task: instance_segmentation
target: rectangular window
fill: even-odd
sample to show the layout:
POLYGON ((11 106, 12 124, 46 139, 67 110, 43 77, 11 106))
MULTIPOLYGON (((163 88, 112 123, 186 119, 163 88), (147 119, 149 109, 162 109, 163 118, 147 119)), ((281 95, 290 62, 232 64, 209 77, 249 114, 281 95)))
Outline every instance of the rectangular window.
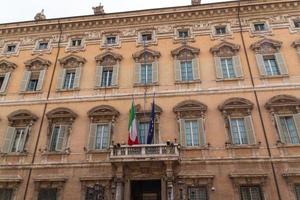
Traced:
POLYGON ((266 24, 264 23, 255 23, 254 26, 255 31, 265 31, 266 29, 266 24))
POLYGON ((266 72, 267 75, 272 76, 276 75, 280 75, 280 70, 277 62, 275 57, 273 56, 265 56, 263 57, 264 61, 264 64, 266 72))
POLYGON ((7 188, 1 188, 0 191, 0 200, 12 200, 13 198, 13 189, 7 188))
POLYGON ((112 45, 117 43, 117 39, 116 36, 107 36, 106 38, 106 42, 108 45, 112 45))
POLYGON ((149 127, 149 122, 140 122, 139 125, 139 134, 138 136, 140 145, 141 144, 147 144, 147 139, 149 127))
POLYGON ((178 33, 179 38, 188 38, 189 36, 189 31, 187 30, 179 30, 178 33))
POLYGON ((191 200, 207 200, 208 198, 207 192, 207 188, 205 187, 189 187, 188 190, 188 199, 191 200))
POLYGON ((12 44, 13 45, 7 45, 6 52, 8 53, 12 53, 16 52, 16 45, 12 44))
POLYGON ((245 126, 245 123, 244 118, 233 118, 231 119, 230 120, 230 128, 232 140, 233 144, 237 144, 239 145, 244 144, 248 144, 249 143, 245 126))
POLYGON ((141 35, 142 41, 146 42, 151 41, 152 41, 152 33, 142 33, 141 35))
POLYGON ((85 200, 104 200, 105 198, 104 194, 105 192, 104 187, 100 186, 99 184, 96 184, 92 187, 87 187, 86 192, 86 196, 85 200))
POLYGON ((51 140, 50 142, 50 146, 49 151, 56 151, 56 149, 59 137, 60 129, 61 127, 58 125, 57 125, 53 127, 51 140))
POLYGON ((218 26, 220 27, 215 27, 216 34, 218 35, 222 35, 226 34, 226 26, 218 26))
POLYGON ((193 79, 193 70, 192 61, 181 61, 180 63, 181 71, 181 75, 182 81, 192 81, 193 79))
POLYGON ((296 200, 300 200, 300 185, 298 184, 296 184, 295 187, 296 200))
POLYGON ((101 87, 105 87, 113 85, 112 84, 112 78, 113 72, 113 68, 103 68, 102 77, 101 83, 101 87))
POLYGON ((26 132, 25 134, 26 128, 16 128, 15 131, 15 135, 12 147, 11 152, 21 152, 23 151, 23 147, 22 147, 26 139, 25 136, 26 138, 26 132))
POLYGON ((38 50, 43 50, 48 49, 48 42, 39 42, 38 45, 38 50))
POLYGON ((28 80, 27 91, 36 91, 37 89, 37 87, 39 79, 40 72, 31 72, 29 82, 28 80))
POLYGON ((76 74, 75 70, 67 70, 65 75, 63 89, 73 89, 74 85, 75 75, 76 74))
POLYGON ((295 29, 296 28, 300 28, 300 20, 294 20, 295 29))
POLYGON ((71 46, 74 47, 78 47, 82 45, 82 40, 80 39, 72 39, 71 42, 71 46))
POLYGON ((197 120, 186 120, 185 122, 185 126, 186 142, 186 146, 199 146, 199 125, 197 120))
POLYGON ((101 124, 97 125, 96 131, 95 142, 95 149, 107 149, 109 145, 109 140, 108 142, 109 138, 109 125, 107 124, 101 124))
POLYGON ((0 76, 0 88, 1 88, 4 82, 5 76, 1 75, 0 76))
POLYGON ((57 200, 57 198, 58 190, 55 188, 41 188, 43 189, 39 189, 38 196, 38 200, 57 200))
POLYGON ((280 116, 279 118, 283 133, 286 138, 286 141, 290 141, 290 143, 295 144, 299 144, 299 137, 297 131, 296 125, 295 124, 294 117, 292 116, 280 116))
POLYGON ((221 64, 223 76, 224 79, 229 78, 234 78, 236 77, 234 69, 233 62, 232 58, 221 58, 221 64))
POLYGON ((262 200, 262 195, 261 191, 260 186, 241 186, 240 189, 241 200, 262 200))
POLYGON ((146 84, 152 83, 152 64, 141 64, 141 83, 146 84))

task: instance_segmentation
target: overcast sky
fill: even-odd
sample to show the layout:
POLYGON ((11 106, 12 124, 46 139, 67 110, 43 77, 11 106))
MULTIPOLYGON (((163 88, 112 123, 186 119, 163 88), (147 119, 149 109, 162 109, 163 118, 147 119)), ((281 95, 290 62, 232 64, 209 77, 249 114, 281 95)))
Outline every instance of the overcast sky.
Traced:
MULTIPOLYGON (((92 7, 99 5, 100 1, 104 6, 105 12, 109 13, 112 12, 116 12, 134 10, 154 8, 186 5, 190 5, 191 0, 2 0, 0 8, 0 23, 4 23, 11 22, 33 20, 35 14, 43 9, 45 10, 44 12, 47 18, 53 18, 64 17, 93 14, 92 7)), ((203 3, 207 3, 225 1, 227 0, 202 0, 203 3)))

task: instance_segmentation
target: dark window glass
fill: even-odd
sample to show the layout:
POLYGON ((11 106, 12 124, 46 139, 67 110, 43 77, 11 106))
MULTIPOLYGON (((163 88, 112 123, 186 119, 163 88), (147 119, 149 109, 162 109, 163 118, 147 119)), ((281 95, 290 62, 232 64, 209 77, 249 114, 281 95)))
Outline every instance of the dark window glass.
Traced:
POLYGON ((56 149, 57 143, 59 138, 58 138, 60 130, 60 126, 54 126, 52 133, 52 137, 50 143, 50 147, 49 151, 56 151, 56 149))
POLYGON ((0 200, 12 200, 13 196, 13 189, 3 188, 1 188, 0 191, 0 200))
POLYGON ((116 36, 108 36, 106 39, 107 44, 116 44, 116 36))
POLYGON ((280 72, 279 67, 274 56, 265 56, 264 59, 264 64, 267 75, 271 76, 276 75, 280 75, 280 72))
POLYGON ((4 76, 0 76, 0 89, 2 87, 5 77, 4 76))
POLYGON ((296 20, 295 19, 294 24, 296 28, 300 28, 300 20, 296 20))
POLYGON ((47 49, 48 47, 48 42, 39 42, 38 47, 38 49, 43 50, 43 49, 47 49))
POLYGON ((265 31, 266 30, 266 26, 265 23, 257 23, 255 24, 254 25, 255 31, 265 31))
POLYGON ((8 45, 7 48, 7 50, 5 51, 10 52, 15 52, 16 50, 16 45, 8 45))
POLYGON ((104 188, 101 186, 97 184, 95 184, 95 185, 91 187, 87 187, 86 192, 86 196, 85 200, 102 200, 106 199, 104 197, 104 188))
POLYGON ((57 200, 57 189, 55 188, 51 188, 45 189, 47 188, 43 189, 45 188, 41 189, 40 188, 38 195, 38 200, 57 200))
POLYGON ((178 32, 179 38, 185 38, 189 37, 189 31, 187 30, 179 30, 178 32))
POLYGON ((82 40, 80 39, 74 39, 71 41, 71 45, 74 47, 76 47, 81 46, 82 40))
POLYGON ((32 72, 30 76, 30 79, 27 86, 27 91, 36 91, 37 86, 40 72, 32 72))
POLYGON ((101 86, 104 87, 111 86, 112 82, 112 78, 113 70, 112 68, 104 68, 102 74, 101 86))
POLYGON ((241 186, 240 189, 241 200, 262 200, 262 195, 261 191, 260 186, 241 186))
POLYGON ((220 27, 216 27, 215 30, 216 28, 216 33, 217 35, 221 35, 226 34, 226 26, 222 26, 220 27))
POLYGON ((296 187, 295 188, 296 200, 300 200, 300 185, 298 184, 294 186, 296 187))
POLYGON ((146 34, 142 34, 142 41, 151 41, 152 39, 152 34, 150 33, 144 33, 146 34))
POLYGON ((64 81, 64 85, 63 88, 66 89, 72 89, 74 85, 75 73, 75 71, 73 70, 69 70, 71 71, 67 71, 65 77, 64 81))

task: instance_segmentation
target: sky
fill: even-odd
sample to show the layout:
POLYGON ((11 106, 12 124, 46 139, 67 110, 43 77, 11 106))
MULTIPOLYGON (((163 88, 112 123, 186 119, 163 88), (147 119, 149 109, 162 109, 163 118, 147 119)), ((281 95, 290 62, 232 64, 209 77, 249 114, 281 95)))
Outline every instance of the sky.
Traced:
MULTIPOLYGON (((88 15, 93 14, 92 7, 99 5, 100 1, 104 8, 106 13, 136 10, 154 8, 190 5, 191 0, 1 0, 6 2, 2 3, 0 7, 0 23, 5 23, 12 22, 33 20, 35 14, 39 12, 43 9, 47 19, 54 18, 75 16, 84 15, 88 15)), ((202 0, 202 3, 222 2, 227 0, 202 0)))

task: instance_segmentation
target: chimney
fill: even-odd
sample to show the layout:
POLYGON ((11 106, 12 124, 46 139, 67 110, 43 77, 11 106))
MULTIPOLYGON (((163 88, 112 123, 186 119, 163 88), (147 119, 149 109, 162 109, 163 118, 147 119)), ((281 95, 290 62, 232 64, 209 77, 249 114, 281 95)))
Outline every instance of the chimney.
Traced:
POLYGON ((191 0, 191 4, 194 5, 200 5, 201 4, 201 0, 191 0))

